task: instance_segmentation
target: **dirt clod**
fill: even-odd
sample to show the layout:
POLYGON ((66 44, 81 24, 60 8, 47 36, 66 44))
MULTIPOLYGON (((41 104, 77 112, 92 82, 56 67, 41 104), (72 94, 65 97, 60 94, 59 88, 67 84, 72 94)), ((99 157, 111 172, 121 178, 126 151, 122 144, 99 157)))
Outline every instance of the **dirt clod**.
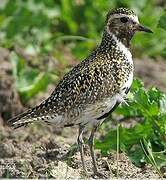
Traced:
POLYGON ((0 143, 0 158, 9 158, 14 156, 15 154, 15 149, 12 143, 0 143))
POLYGON ((0 87, 0 115, 3 119, 4 121, 19 113, 23 110, 23 107, 20 101, 19 96, 15 88, 14 77, 13 79, 12 72, 12 68, 13 68, 9 58, 9 51, 3 48, 0 48, 0 87))

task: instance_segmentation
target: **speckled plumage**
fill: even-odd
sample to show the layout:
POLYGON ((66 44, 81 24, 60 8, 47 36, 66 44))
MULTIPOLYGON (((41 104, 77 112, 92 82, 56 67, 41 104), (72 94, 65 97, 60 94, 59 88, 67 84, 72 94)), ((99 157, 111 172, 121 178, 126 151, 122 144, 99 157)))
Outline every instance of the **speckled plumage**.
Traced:
POLYGON ((125 15, 123 14, 127 15, 131 15, 136 16, 136 15, 133 10, 125 8, 121 8, 123 7, 115 9, 109 11, 107 15, 107 19, 106 17, 107 21, 111 15, 118 14, 118 15, 121 14, 125 15))
POLYGON ((131 39, 136 31, 153 32, 150 30, 140 25, 137 17, 132 10, 124 8, 119 8, 109 12, 107 15, 106 22, 104 29, 102 40, 98 47, 84 60, 70 71, 59 83, 49 98, 47 99, 38 106, 10 120, 9 119, 9 124, 15 128, 31 123, 35 121, 39 120, 55 124, 58 127, 64 127, 68 126, 79 125, 79 131, 78 142, 80 149, 82 163, 84 171, 86 170, 84 159, 82 134, 84 129, 87 125, 92 125, 92 130, 89 139, 90 150, 94 167, 94 174, 98 173, 96 162, 93 149, 93 142, 94 134, 97 128, 109 114, 122 102, 129 91, 133 78, 133 70, 134 70, 132 58, 129 48, 131 39))
MULTIPOLYGON (((65 75, 62 81, 58 85, 49 98, 42 103, 38 106, 29 111, 28 115, 23 115, 22 119, 25 119, 25 123, 29 121, 37 120, 42 120, 54 123, 60 126, 65 126, 74 124, 85 123, 93 123, 95 117, 98 118, 102 115, 105 107, 104 101, 116 95, 127 81, 129 76, 129 74, 133 72, 133 64, 128 59, 126 55, 118 46, 118 42, 109 34, 105 30, 101 44, 92 52, 93 53, 78 65, 72 69, 69 73, 65 75), (91 116, 87 114, 84 118, 84 112, 90 107, 90 112, 91 116)), ((22 125, 20 124, 24 121, 16 121, 16 126, 22 125)), ((124 91, 126 90, 124 86, 124 91)))

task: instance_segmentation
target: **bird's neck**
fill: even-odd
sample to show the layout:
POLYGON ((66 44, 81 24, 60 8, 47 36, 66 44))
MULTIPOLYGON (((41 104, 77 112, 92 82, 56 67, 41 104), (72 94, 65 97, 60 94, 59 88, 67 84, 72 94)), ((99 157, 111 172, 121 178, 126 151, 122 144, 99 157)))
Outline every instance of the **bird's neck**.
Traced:
POLYGON ((131 38, 129 36, 128 38, 123 36, 122 35, 115 32, 111 33, 108 33, 105 29, 103 35, 102 39, 101 46, 105 45, 104 46, 111 49, 112 46, 117 46, 119 41, 121 43, 125 46, 125 47, 129 49, 130 47, 130 42, 131 38))

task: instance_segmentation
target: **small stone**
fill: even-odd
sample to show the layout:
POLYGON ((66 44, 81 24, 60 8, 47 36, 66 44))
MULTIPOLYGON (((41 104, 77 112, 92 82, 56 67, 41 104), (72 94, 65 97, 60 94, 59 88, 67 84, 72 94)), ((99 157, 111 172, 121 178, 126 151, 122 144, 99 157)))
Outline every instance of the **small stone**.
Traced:
POLYGON ((15 149, 12 143, 0 143, 0 158, 9 158, 14 156, 15 154, 15 149))

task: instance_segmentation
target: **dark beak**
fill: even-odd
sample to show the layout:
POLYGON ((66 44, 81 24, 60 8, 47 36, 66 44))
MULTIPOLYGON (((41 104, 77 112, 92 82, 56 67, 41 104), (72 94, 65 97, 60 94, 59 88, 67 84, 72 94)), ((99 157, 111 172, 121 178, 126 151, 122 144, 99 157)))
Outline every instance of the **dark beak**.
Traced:
POLYGON ((139 24, 137 28, 137 31, 143 31, 149 33, 153 33, 150 29, 140 24, 139 24))

